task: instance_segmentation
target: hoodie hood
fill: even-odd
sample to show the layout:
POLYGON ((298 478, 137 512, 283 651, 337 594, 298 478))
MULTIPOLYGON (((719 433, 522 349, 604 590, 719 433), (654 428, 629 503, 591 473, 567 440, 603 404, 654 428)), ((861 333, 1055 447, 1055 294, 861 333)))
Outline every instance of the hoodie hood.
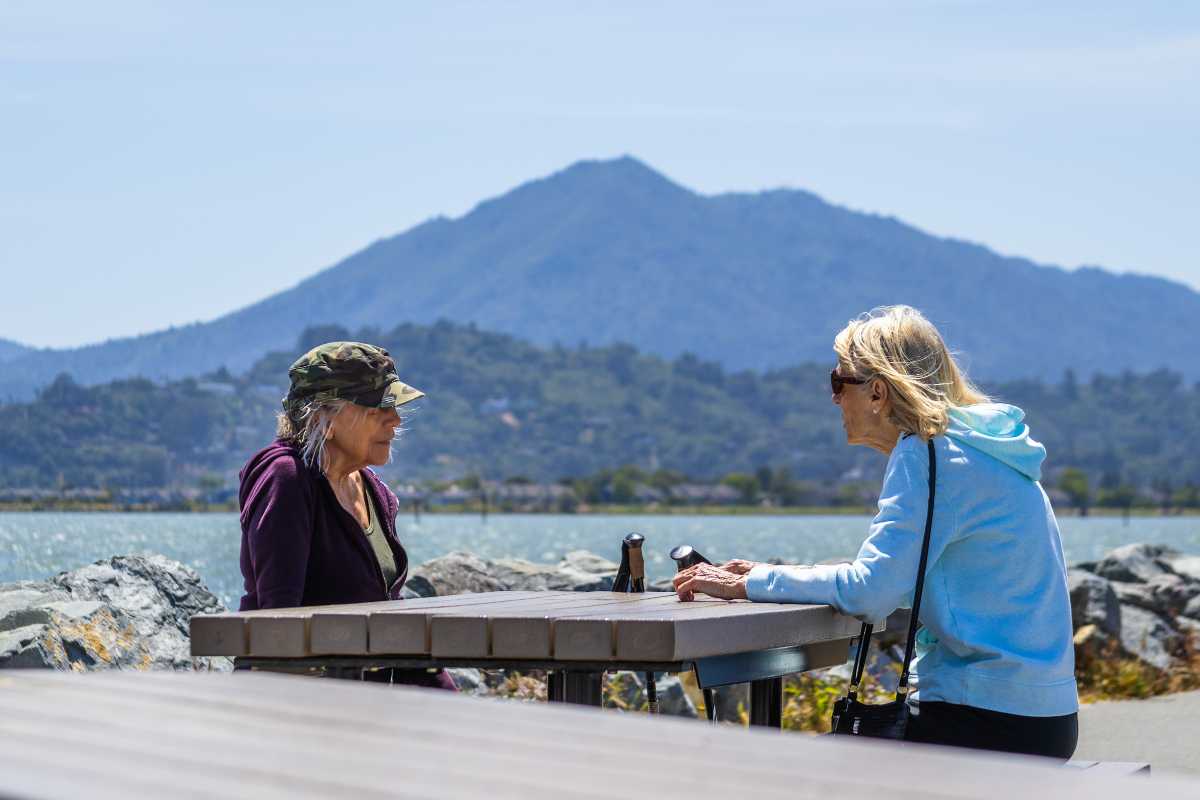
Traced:
POLYGON ((302 472, 306 471, 300 452, 296 447, 277 439, 267 447, 253 455, 240 471, 239 508, 246 508, 248 497, 265 474, 272 470, 274 464, 282 459, 287 459, 294 463, 297 471, 302 472))
POLYGON ((1028 426, 1022 423, 1025 415, 1022 409, 1012 405, 997 403, 985 403, 953 408, 949 412, 949 426, 945 435, 980 451, 1016 470, 1032 480, 1040 480, 1042 464, 1046 456, 1045 446, 1030 437, 1028 426))

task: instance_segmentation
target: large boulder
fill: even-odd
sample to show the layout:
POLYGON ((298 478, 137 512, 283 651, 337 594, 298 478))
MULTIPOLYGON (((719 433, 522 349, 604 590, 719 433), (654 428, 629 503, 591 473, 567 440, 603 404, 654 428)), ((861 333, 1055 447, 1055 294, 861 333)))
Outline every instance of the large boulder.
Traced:
POLYGON ((1167 671, 1172 665, 1174 655, 1181 643, 1180 637, 1167 620, 1152 611, 1131 605, 1121 605, 1121 623, 1120 642, 1123 651, 1158 670, 1167 671))
POLYGON ((1168 569, 1174 574, 1179 576, 1190 584, 1200 585, 1200 556, 1175 553, 1168 553, 1158 559, 1159 563, 1168 569))
POLYGON ((520 559, 502 559, 494 562, 494 575, 513 590, 533 590, 607 591, 611 589, 619 565, 587 551, 571 551, 556 565, 537 564, 520 559))
POLYGON ((447 595, 477 592, 501 591, 509 588, 492 575, 490 562, 468 552, 456 551, 424 563, 411 570, 408 579, 408 585, 416 583, 422 587, 429 587, 435 595, 447 595))
POLYGON ((536 591, 553 590, 598 591, 611 589, 618 565, 586 551, 569 552, 557 565, 538 564, 520 559, 501 559, 493 561, 464 552, 455 552, 421 564, 410 573, 408 585, 421 594, 428 592, 440 595, 508 590, 527 590, 536 591))
POLYGON ((1101 631, 1096 624, 1086 624, 1075 631, 1073 639, 1075 653, 1076 667, 1085 667, 1099 660, 1106 659, 1112 656, 1119 646, 1113 637, 1101 631))
POLYGON ((873 634, 872 641, 873 645, 877 644, 882 649, 887 649, 896 646, 902 653, 906 643, 911 617, 911 608, 900 608, 893 611, 886 619, 883 631, 873 634))
POLYGON ((1195 620, 1200 620, 1200 597, 1193 597, 1188 603, 1182 612, 1182 616, 1188 618, 1195 620))
MULTIPOLYGON (((605 697, 606 705, 627 711, 637 711, 647 709, 648 701, 643 673, 624 671, 618 671, 608 678, 605 688, 605 697)), ((655 682, 659 714, 694 718, 698 716, 697 709, 687 694, 678 676, 664 674, 657 674, 655 682)))
POLYGON ((1078 629, 1087 625, 1094 625, 1099 632, 1110 636, 1118 636, 1120 631, 1120 605, 1112 584, 1106 579, 1082 570, 1073 568, 1068 571, 1068 578, 1073 628, 1078 629))
POLYGON ((1122 546, 1112 550, 1096 565, 1095 574, 1113 581, 1145 583, 1157 576, 1171 571, 1166 565, 1172 560, 1180 557, 1180 553, 1164 545, 1137 543, 1122 546))
POLYGON ((176 561, 155 555, 116 557, 60 574, 46 581, 0 585, 0 667, 39 667, 78 671, 111 668, 157 669, 228 668, 228 659, 191 658, 187 627, 192 614, 224 612, 221 602, 205 587, 195 572, 176 561))
POLYGON ((1166 573, 1153 578, 1145 584, 1150 590, 1153 599, 1161 613, 1171 617, 1175 617, 1182 613, 1192 599, 1200 594, 1200 583, 1191 582, 1175 573, 1166 573))
POLYGON ((1177 629, 1193 650, 1200 648, 1200 621, 1181 616, 1176 618, 1175 622, 1177 629))
POLYGON ((1120 604, 1136 606, 1160 614, 1164 613, 1149 584, 1114 581, 1110 584, 1120 604))

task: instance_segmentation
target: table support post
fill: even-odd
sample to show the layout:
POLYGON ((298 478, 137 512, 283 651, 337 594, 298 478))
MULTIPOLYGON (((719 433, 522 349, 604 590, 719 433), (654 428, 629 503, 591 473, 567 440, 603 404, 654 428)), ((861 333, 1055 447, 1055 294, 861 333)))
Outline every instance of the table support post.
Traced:
POLYGON ((323 675, 327 678, 350 680, 363 680, 364 669, 357 667, 325 667, 323 675))
POLYGON ((750 691, 749 725, 754 726, 761 726, 779 729, 782 724, 782 691, 783 681, 782 677, 776 677, 752 681, 750 691))
POLYGON ((604 672, 587 672, 564 670, 562 674, 562 693, 564 702, 598 707, 602 705, 602 689, 604 672))
POLYGON ((564 676, 563 672, 559 670, 547 670, 547 698, 548 702, 564 702, 563 692, 564 676))

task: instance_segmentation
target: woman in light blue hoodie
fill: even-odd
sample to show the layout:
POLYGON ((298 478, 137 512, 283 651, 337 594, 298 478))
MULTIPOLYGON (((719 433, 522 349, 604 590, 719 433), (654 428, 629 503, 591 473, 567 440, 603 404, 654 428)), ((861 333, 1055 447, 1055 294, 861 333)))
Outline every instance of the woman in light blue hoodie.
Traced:
POLYGON ((1065 564, 1055 515, 1039 481, 1046 449, 1031 438, 1019 407, 989 402, 962 374, 935 327, 913 308, 898 306, 879 309, 851 322, 834 340, 839 363, 831 375, 833 402, 841 407, 848 443, 868 446, 889 455, 876 516, 853 563, 823 566, 774 566, 738 560, 719 566, 702 565, 676 576, 676 588, 683 601, 697 593, 767 602, 824 603, 869 622, 881 620, 898 607, 910 605, 922 546, 929 489, 928 439, 933 441, 936 461, 935 507, 913 673, 917 689, 908 696, 912 712, 906 736, 909 740, 1070 758, 1077 740, 1077 707, 1071 616, 1065 564))

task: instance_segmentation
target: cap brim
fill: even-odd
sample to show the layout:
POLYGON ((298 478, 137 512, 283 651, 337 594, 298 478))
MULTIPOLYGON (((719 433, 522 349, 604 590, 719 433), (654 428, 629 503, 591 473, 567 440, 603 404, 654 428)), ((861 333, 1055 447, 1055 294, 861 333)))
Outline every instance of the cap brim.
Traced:
POLYGON ((425 396, 425 393, 398 380, 393 382, 386 388, 378 406, 380 408, 397 408, 425 396))

